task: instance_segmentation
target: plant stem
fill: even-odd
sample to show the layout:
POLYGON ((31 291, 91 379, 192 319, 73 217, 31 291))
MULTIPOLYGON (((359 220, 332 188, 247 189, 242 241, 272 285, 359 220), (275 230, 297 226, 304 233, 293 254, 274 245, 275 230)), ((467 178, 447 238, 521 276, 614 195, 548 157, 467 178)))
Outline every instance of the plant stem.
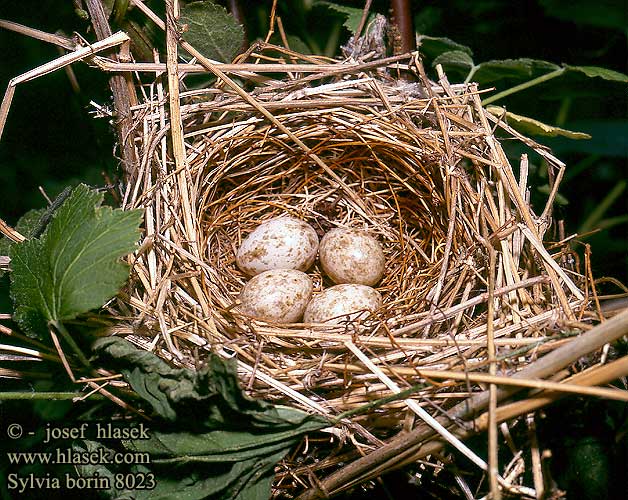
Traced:
POLYGON ((621 180, 614 187, 595 208, 581 225, 578 231, 581 234, 585 233, 593 229, 596 225, 603 217, 606 212, 623 193, 627 186, 627 182, 625 180, 621 180))
MULTIPOLYGON (((35 392, 18 391, 14 392, 0 392, 0 400, 71 400, 84 397, 86 393, 76 392, 35 392)), ((104 400, 106 398, 100 394, 94 393, 89 396, 89 399, 95 399, 104 400)))
POLYGON ((413 29, 411 12, 409 0, 391 0, 392 8, 393 22, 397 27, 400 38, 400 53, 405 53, 410 52, 415 49, 415 37, 413 29))
POLYGON ((241 24, 243 28, 244 32, 244 38, 241 49, 243 51, 248 47, 249 43, 249 36, 248 29, 242 6, 239 0, 228 0, 228 7, 231 14, 235 19, 237 23, 241 24))
MULTIPOLYGON (((125 180, 130 183, 135 175, 137 160, 135 154, 132 116, 130 111, 131 101, 130 86, 128 86, 124 76, 113 74, 109 81, 113 97, 116 116, 115 123, 123 168, 125 173, 125 180)), ((86 0, 86 4, 97 39, 102 40, 112 34, 101 0, 86 0)), ((111 55, 113 59, 117 61, 119 56, 111 55)))
POLYGON ((336 425, 343 420, 363 413, 388 403, 406 399, 413 394, 430 386, 427 384, 417 384, 397 393, 392 394, 350 410, 344 412, 338 415, 334 419, 334 425, 336 425))
POLYGON ((565 123, 566 123, 570 108, 573 101, 571 97, 566 97, 561 100, 560 107, 555 121, 556 125, 560 127, 564 127, 565 123))
POLYGON ((91 367, 89 360, 87 359, 78 345, 74 340, 63 324, 59 321, 53 321, 52 324, 59 333, 61 333, 62 337, 71 348, 78 358, 81 363, 86 367, 91 367))
MULTIPOLYGON (((421 456, 439 450, 444 446, 442 441, 426 441, 434 438, 435 432, 423 423, 408 433, 401 433, 394 437, 383 446, 349 464, 318 481, 316 486, 304 491, 296 500, 313 500, 321 497, 320 492, 335 494, 353 484, 357 484, 380 472, 387 472, 404 464, 406 459, 417 460, 417 451, 422 450, 421 456)), ((628 333, 628 309, 592 329, 529 365, 521 371, 512 376, 516 378, 545 378, 561 370, 581 357, 601 348, 604 344, 612 342, 628 333)), ((444 425, 449 425, 452 420, 469 417, 483 410, 488 405, 488 391, 484 391, 450 409, 447 419, 441 418, 444 425)), ((513 387, 496 391, 498 402, 514 394, 522 388, 513 387)), ((591 385, 595 383, 606 383, 626 373, 623 369, 618 373, 613 373, 612 377, 601 382, 592 382, 582 385, 591 385)), ((459 436, 473 435, 473 431, 461 430, 459 436)), ((513 414, 498 419, 511 418, 513 414)), ((576 378, 583 378, 580 373, 576 378)), ((622 369, 626 367, 622 361, 622 369)))
POLYGON ((565 68, 561 68, 546 74, 510 88, 487 98, 482 101, 482 105, 485 106, 505 97, 537 85, 544 82, 548 81, 561 75, 565 72, 565 68))

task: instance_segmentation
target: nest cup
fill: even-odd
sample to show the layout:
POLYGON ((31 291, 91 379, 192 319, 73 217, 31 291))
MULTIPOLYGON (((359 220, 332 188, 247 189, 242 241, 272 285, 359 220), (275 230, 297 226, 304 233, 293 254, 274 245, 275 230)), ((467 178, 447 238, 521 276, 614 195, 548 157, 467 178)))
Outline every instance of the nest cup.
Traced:
MULTIPOLYGON (((392 394, 384 376, 392 376, 400 389, 425 382, 421 369, 467 370, 487 365, 488 300, 495 304, 491 324, 498 346, 516 353, 501 362, 513 371, 536 357, 537 334, 543 327, 545 348, 550 349, 562 322, 583 302, 584 278, 573 268, 568 276, 560 265, 569 249, 558 244, 550 255, 541 242, 549 226, 554 189, 540 215, 535 214, 527 199, 527 156, 514 171, 493 131, 494 126, 542 156, 559 179, 564 165, 541 146, 524 137, 482 107, 476 85, 450 85, 443 74, 438 84, 427 80, 419 60, 406 56, 387 60, 329 64, 326 60, 290 54, 278 57, 285 63, 325 67, 274 79, 265 74, 239 73, 248 92, 233 91, 231 83, 220 80, 208 89, 180 94, 186 158, 173 158, 166 137, 170 133, 163 99, 151 98, 135 108, 141 169, 126 191, 125 207, 146 207, 146 241, 135 260, 126 308, 137 318, 131 329, 117 329, 141 347, 153 349, 172 363, 195 367, 199 348, 237 357, 243 385, 253 396, 330 416, 358 409, 343 425, 373 446, 401 429, 410 411, 402 400, 392 400, 369 409, 367 404, 392 394), (366 230, 382 243, 386 259, 385 275, 376 287, 384 297, 382 307, 336 325, 270 324, 238 313, 237 297, 248 278, 235 265, 235 255, 242 240, 262 222, 286 214, 312 225, 320 236, 336 226, 366 230), (414 82, 399 80, 399 71, 421 76, 414 82), (375 364, 367 367, 355 354, 360 351, 375 364)), ((429 384, 417 394, 441 412, 473 394, 467 383, 451 381, 444 385, 429 384)), ((308 272, 317 292, 331 285, 317 262, 308 272)), ((151 96, 163 95, 159 79, 151 84, 151 96)), ((263 57, 264 50, 249 57, 263 57)))
MULTIPOLYGON (((394 120, 378 119, 363 123, 365 116, 355 112, 344 114, 338 110, 333 109, 291 117, 287 125, 330 169, 323 169, 304 152, 297 150, 281 138, 282 134, 272 127, 260 130, 254 129, 216 143, 206 150, 214 167, 204 169, 198 183, 203 186, 198 218, 204 239, 199 246, 199 253, 222 277, 222 308, 229 307, 246 279, 235 266, 234 254, 244 237, 265 220, 278 216, 289 215, 303 220, 315 228, 320 238, 330 229, 338 227, 363 229, 376 237, 382 245, 386 258, 386 271, 378 287, 384 297, 384 306, 375 313, 378 320, 397 318, 397 325, 412 311, 425 306, 425 295, 434 282, 434 268, 442 257, 442 249, 434 251, 445 238, 447 227, 447 210, 443 191, 444 183, 439 166, 425 149, 415 146, 410 154, 398 139, 383 141, 381 136, 385 134, 397 139, 394 120), (369 143, 361 134, 372 136, 369 143)), ((309 272, 318 290, 333 284, 325 277, 318 263, 309 272)))
MULTIPOLYGON (((265 87, 249 92, 257 102, 273 111, 274 121, 261 117, 258 110, 222 86, 205 90, 212 100, 182 95, 181 113, 188 152, 185 169, 176 171, 163 138, 168 130, 154 128, 160 111, 156 102, 148 102, 140 114, 144 129, 154 130, 152 139, 144 142, 144 171, 136 181, 128 206, 149 206, 147 232, 154 244, 136 260, 135 297, 159 320, 144 322, 149 331, 161 330, 166 355, 185 364, 191 348, 198 345, 219 350, 228 346, 262 372, 267 361, 274 380, 293 386, 311 370, 321 372, 321 355, 332 353, 341 363, 346 340, 363 341, 377 355, 403 359, 404 345, 411 353, 436 350, 428 343, 412 343, 410 339, 451 338, 455 333, 471 339, 485 321, 485 303, 463 308, 454 317, 444 311, 488 289, 488 242, 504 252, 503 265, 511 276, 501 273, 497 286, 545 275, 544 269, 521 232, 512 230, 524 218, 507 182, 515 174, 489 128, 475 86, 436 85, 429 81, 431 97, 427 97, 426 82, 401 83, 383 68, 359 71, 359 66, 335 75, 325 85, 311 87, 308 78, 284 81, 272 92, 265 87), (254 320, 237 312, 237 297, 248 278, 235 265, 235 254, 244 237, 265 220, 285 214, 308 222, 321 236, 335 226, 366 230, 382 243, 386 259, 385 275, 377 287, 383 297, 383 306, 339 325, 272 324, 254 320), (298 370, 297 380, 289 371, 298 370)), ((527 292, 525 286, 505 297, 500 321, 503 327, 542 311, 555 293, 552 280, 538 279, 527 292)), ((292 398, 257 381, 248 387, 266 397, 293 404, 292 398)), ((331 284, 317 262, 308 272, 318 292, 331 284)), ((350 386, 346 373, 339 376, 344 387, 350 386)), ((546 229, 542 220, 535 229, 546 229)))

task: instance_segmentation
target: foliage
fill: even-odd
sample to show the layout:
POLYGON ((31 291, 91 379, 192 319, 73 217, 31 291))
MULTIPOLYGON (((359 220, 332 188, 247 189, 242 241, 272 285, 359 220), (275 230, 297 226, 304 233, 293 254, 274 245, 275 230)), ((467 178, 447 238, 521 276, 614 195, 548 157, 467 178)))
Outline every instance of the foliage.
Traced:
MULTIPOLYGON (((15 228, 19 233, 28 238, 31 237, 33 232, 37 230, 42 216, 46 211, 43 209, 31 209, 23 215, 17 223, 15 228)), ((6 236, 2 236, 0 239, 0 255, 9 255, 10 248, 15 243, 6 236)), ((0 278, 3 274, 3 272, 0 268, 0 278)))
MULTIPOLYGON (((349 32, 354 33, 357 31, 363 14, 363 9, 359 8, 342 5, 332 2, 320 0, 314 3, 317 5, 324 6, 341 14, 345 18, 343 25, 349 32)), ((368 16, 367 23, 374 18, 371 14, 368 16)))
POLYGON ((554 137, 561 136, 576 140, 590 139, 592 137, 589 134, 567 130, 562 128, 545 124, 537 120, 506 111, 506 109, 498 106, 487 106, 487 110, 496 116, 505 118, 510 124, 515 126, 520 131, 527 135, 542 135, 550 137, 554 137))
POLYGON ((24 331, 33 335, 46 331, 46 323, 72 319, 80 314, 102 305, 116 293, 128 277, 128 266, 120 262, 120 258, 133 250, 139 236, 139 225, 142 214, 140 210, 124 211, 101 206, 103 195, 90 189, 84 185, 79 185, 61 206, 40 238, 27 240, 10 248, 11 267, 11 291, 15 306, 15 319, 24 331))
POLYGON ((244 32, 242 26, 237 23, 233 16, 228 13, 225 8, 209 0, 192 2, 184 5, 181 10, 180 24, 185 27, 184 39, 208 58, 224 62, 230 62, 241 47, 244 39, 244 32))
MULTIPOLYGON (((205 498, 210 497, 247 499, 269 497, 274 465, 282 458, 304 433, 314 431, 329 425, 326 420, 291 408, 279 407, 247 397, 239 388, 234 360, 225 360, 212 353, 200 369, 193 371, 185 368, 175 369, 150 352, 137 350, 129 341, 113 337, 96 340, 94 348, 111 368, 118 368, 132 388, 149 404, 157 415, 172 425, 163 429, 151 429, 149 439, 122 440, 125 450, 150 454, 152 467, 132 467, 131 472, 155 475, 155 488, 144 492, 134 492, 137 498, 171 498, 172 492, 177 491, 177 498, 205 498)), ((102 476, 110 476, 115 473, 102 466, 85 466, 80 473, 91 476, 96 469, 102 476)), ((104 445, 91 441, 77 445, 78 449, 90 449, 104 445)), ((113 490, 109 493, 113 499, 123 492, 113 490)))

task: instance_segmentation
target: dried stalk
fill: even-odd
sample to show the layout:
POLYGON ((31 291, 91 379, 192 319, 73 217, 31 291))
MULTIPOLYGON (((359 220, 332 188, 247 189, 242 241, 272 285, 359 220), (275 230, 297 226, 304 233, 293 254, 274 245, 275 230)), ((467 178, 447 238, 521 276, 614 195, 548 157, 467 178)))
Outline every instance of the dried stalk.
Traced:
MULTIPOLYGON (((132 180, 136 173, 137 163, 137 159, 132 138, 132 126, 131 103, 132 101, 128 86, 124 76, 120 75, 113 75, 110 79, 110 85, 113 96, 116 115, 115 123, 120 147, 120 151, 122 164, 125 175, 128 181, 132 180)), ((98 40, 106 39, 112 35, 111 29, 108 23, 102 4, 100 0, 86 0, 86 6, 90 16, 92 24, 98 40)), ((117 56, 112 56, 114 61, 118 60, 117 56)))

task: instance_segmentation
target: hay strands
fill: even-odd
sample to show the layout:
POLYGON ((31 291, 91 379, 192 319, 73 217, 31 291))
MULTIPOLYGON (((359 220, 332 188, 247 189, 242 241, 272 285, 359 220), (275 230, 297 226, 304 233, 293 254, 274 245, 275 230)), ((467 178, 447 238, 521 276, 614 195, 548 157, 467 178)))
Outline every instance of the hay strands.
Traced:
MULTIPOLYGON (((359 459, 320 481, 318 486, 308 490, 299 496, 297 500, 311 500, 318 497, 322 490, 328 495, 336 494, 370 478, 436 452, 445 444, 441 441, 433 441, 434 431, 425 425, 395 438, 382 447, 363 458, 359 459)), ((534 363, 515 375, 518 378, 544 377, 556 373, 577 359, 628 333, 628 310, 593 328, 585 334, 534 363)), ((607 383, 620 377, 628 375, 628 357, 624 357, 606 366, 600 366, 591 371, 578 374, 566 380, 572 383, 587 385, 607 383)), ((536 395, 529 399, 501 407, 496 417, 499 422, 527 413, 550 403, 560 396, 556 393, 549 392, 536 395)), ((488 400, 488 390, 459 405, 457 411, 450 412, 450 418, 468 415, 485 407, 488 400)), ((488 427, 488 413, 475 419, 473 429, 482 430, 488 427)), ((512 389, 500 394, 499 400, 513 393, 512 389)), ((459 437, 469 435, 469 431, 459 432, 459 437)))
MULTIPOLYGON (((157 79, 141 87, 145 100, 133 107, 141 163, 136 178, 126 186, 124 205, 147 208, 146 240, 133 268, 135 283, 129 290, 128 305, 140 315, 140 330, 128 329, 129 339, 180 365, 193 366, 192 350, 198 347, 236 355, 245 385, 254 396, 334 417, 418 383, 427 372, 446 382, 421 389, 420 398, 436 401, 445 409, 458 399, 473 398, 472 382, 501 385, 507 375, 478 373, 496 360, 507 361, 510 375, 539 356, 571 341, 561 333, 576 321, 574 311, 586 317, 586 276, 564 271, 542 243, 550 212, 536 218, 526 198, 527 159, 523 156, 518 179, 494 134, 473 85, 450 85, 442 73, 439 82, 399 83, 389 75, 402 70, 424 75, 419 58, 411 54, 388 60, 330 63, 261 43, 235 66, 209 61, 183 42, 186 51, 196 56, 197 68, 176 63, 176 45, 168 44, 168 63, 106 63, 108 70, 153 72, 157 79), (268 324, 238 315, 237 294, 246 279, 234 265, 233 255, 242 238, 263 220, 282 214, 300 217, 321 230, 335 226, 368 228, 384 243, 389 270, 379 288, 387 296, 383 308, 361 322, 340 325, 268 324), (217 76, 217 84, 207 89, 172 91, 185 71, 199 71, 201 67, 217 76), (370 367, 347 358, 357 354, 350 348, 371 352, 370 367), (487 247, 495 251, 493 287, 489 290, 487 247), (167 71, 171 92, 167 91, 158 72, 167 71), (487 333, 491 327, 493 354, 488 356, 487 333), (271 50, 273 62, 259 62, 271 50), (487 307, 493 307, 493 320, 487 321, 487 307), (173 138, 171 150, 165 138, 173 138)), ((389 400, 367 417, 357 413, 338 424, 380 447, 382 438, 366 422, 400 421, 406 406, 426 412, 411 396, 406 403, 389 400)), ((532 140, 519 139, 546 158, 558 171, 565 165, 532 140)), ((559 388, 534 377, 521 380, 517 387, 559 388)), ((588 394, 623 398, 623 393, 592 387, 588 394)), ((310 273, 319 290, 328 284, 317 266, 310 273)), ((454 444, 457 430, 443 427, 454 444)), ((580 390, 569 384, 563 392, 580 390)), ((507 488, 505 475, 498 482, 507 488)))
POLYGON ((63 68, 75 62, 92 58, 95 54, 129 42, 129 38, 124 32, 118 32, 102 40, 79 48, 54 60, 44 64, 10 80, 4 95, 0 108, 0 138, 1 138, 9 111, 10 107, 17 85, 27 82, 55 71, 63 68))

